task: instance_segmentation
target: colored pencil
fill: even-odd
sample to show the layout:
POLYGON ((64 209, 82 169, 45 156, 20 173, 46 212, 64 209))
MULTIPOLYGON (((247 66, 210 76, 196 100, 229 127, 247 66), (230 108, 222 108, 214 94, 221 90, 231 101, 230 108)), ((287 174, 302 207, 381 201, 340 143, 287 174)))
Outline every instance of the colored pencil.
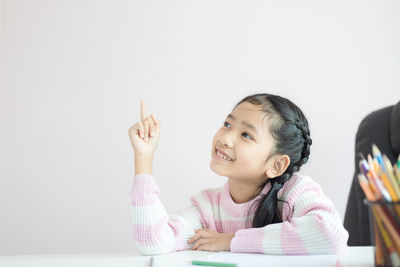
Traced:
POLYGON ((400 153, 397 160, 397 165, 400 170, 400 153))
POLYGON ((370 187, 369 187, 367 178, 362 174, 360 174, 359 173, 358 178, 360 185, 366 196, 369 201, 373 201, 372 202, 377 200, 373 193, 372 192, 370 187))
POLYGON ((396 165, 395 164, 393 169, 397 179, 399 183, 400 186, 400 170, 398 166, 396 165))
POLYGON ((386 172, 386 168, 384 162, 382 154, 376 144, 372 144, 372 151, 373 155, 378 162, 379 166, 380 165, 384 172, 386 172))
POLYGON ((235 267, 238 265, 231 263, 222 263, 218 262, 202 261, 192 261, 191 264, 194 265, 207 266, 224 267, 235 267))
POLYGON ((399 198, 400 200, 400 192, 399 185, 394 174, 391 162, 390 161, 385 154, 383 157, 384 164, 386 167, 386 172, 389 179, 392 185, 397 197, 397 202, 399 198))
POLYGON ((378 167, 377 165, 378 163, 372 159, 371 155, 368 155, 368 163, 370 168, 370 172, 372 179, 374 179, 376 183, 378 188, 381 192, 384 198, 387 202, 391 202, 392 200, 392 199, 389 192, 388 191, 383 185, 381 180, 377 174, 376 168, 378 167))

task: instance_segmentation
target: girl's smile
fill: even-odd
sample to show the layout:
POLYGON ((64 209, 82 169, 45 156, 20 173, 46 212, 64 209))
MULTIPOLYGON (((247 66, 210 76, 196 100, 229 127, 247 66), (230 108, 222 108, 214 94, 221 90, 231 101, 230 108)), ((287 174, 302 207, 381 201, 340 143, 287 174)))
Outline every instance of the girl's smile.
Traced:
POLYGON ((216 148, 214 153, 213 158, 220 161, 232 161, 234 160, 230 158, 226 153, 221 150, 216 148))

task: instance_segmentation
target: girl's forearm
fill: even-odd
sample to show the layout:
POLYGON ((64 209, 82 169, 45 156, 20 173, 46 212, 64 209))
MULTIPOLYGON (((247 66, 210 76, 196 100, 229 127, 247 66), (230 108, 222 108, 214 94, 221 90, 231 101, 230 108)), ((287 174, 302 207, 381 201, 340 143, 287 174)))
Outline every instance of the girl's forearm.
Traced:
POLYGON ((152 165, 153 157, 149 156, 145 156, 137 155, 135 153, 135 174, 152 174, 152 165))

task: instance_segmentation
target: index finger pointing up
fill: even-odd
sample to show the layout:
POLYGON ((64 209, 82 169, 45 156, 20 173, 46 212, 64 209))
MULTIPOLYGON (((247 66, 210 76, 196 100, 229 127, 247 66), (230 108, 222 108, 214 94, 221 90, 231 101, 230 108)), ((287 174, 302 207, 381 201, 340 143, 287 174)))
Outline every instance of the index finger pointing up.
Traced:
POLYGON ((143 122, 146 118, 146 104, 144 100, 142 98, 141 101, 141 119, 143 122))

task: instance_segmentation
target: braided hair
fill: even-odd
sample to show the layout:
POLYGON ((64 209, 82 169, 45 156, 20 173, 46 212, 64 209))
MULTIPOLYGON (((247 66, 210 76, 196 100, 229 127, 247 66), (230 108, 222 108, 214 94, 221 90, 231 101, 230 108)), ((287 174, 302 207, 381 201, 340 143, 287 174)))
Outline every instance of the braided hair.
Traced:
POLYGON ((253 219, 252 227, 262 227, 266 225, 281 222, 282 220, 278 205, 277 193, 292 176, 293 173, 298 171, 302 165, 307 162, 310 154, 310 148, 312 141, 310 137, 310 133, 307 120, 300 108, 287 99, 276 95, 268 94, 254 94, 246 97, 239 102, 235 107, 244 102, 248 102, 257 106, 261 106, 265 116, 269 121, 269 129, 271 134, 275 141, 275 148, 271 155, 280 154, 286 154, 290 159, 290 163, 285 172, 281 175, 272 179, 268 179, 258 187, 262 189, 267 183, 271 183, 271 188, 267 194, 260 199, 258 206, 253 219))

